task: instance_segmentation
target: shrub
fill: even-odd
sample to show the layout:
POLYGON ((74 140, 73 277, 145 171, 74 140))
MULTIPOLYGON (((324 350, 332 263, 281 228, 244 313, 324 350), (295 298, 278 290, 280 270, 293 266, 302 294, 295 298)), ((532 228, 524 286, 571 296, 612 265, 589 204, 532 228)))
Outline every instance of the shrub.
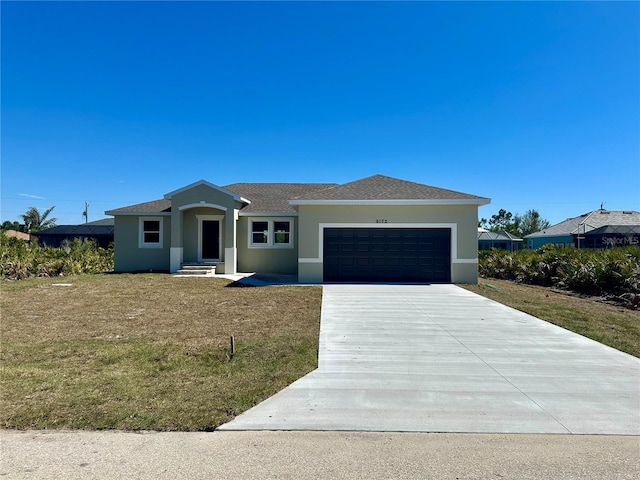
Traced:
POLYGON ((99 273, 113 270, 113 248, 105 249, 98 246, 95 241, 75 239, 58 248, 42 246, 35 242, 30 243, 6 236, 3 231, 0 235, 0 274, 2 278, 17 280, 33 277, 42 277, 61 276, 88 273, 99 273))
POLYGON ((589 250, 569 248, 565 249, 557 249, 551 246, 545 246, 537 250, 508 252, 501 250, 481 251, 479 258, 479 272, 481 276, 512 280, 522 283, 559 287, 592 294, 609 294, 618 295, 626 293, 640 293, 640 247, 636 246, 610 249, 589 250))

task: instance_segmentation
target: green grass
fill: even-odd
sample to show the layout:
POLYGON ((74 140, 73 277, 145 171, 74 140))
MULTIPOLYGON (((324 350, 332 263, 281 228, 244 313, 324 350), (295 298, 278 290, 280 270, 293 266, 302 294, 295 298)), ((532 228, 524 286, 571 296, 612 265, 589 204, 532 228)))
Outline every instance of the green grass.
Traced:
POLYGON ((53 279, 36 279, 2 283, 1 362, 2 366, 0 424, 2 428, 41 429, 47 428, 159 430, 211 430, 280 390, 317 366, 317 357, 321 288, 315 287, 232 288, 226 280, 173 278, 167 275, 96 275, 65 278, 73 287, 53 287, 53 279), (229 335, 236 338, 236 356, 229 360, 229 335))
POLYGON ((581 296, 552 288, 519 284, 511 281, 492 279, 480 279, 479 285, 463 285, 469 290, 547 321, 640 358, 640 312, 632 310, 606 302, 600 297, 581 296))

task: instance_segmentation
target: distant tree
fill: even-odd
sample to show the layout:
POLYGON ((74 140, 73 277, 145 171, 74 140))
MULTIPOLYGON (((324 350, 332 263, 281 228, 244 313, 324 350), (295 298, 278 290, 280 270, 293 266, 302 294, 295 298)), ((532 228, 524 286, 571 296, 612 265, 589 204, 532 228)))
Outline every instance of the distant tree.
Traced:
POLYGON ((23 231, 23 226, 18 223, 20 222, 16 221, 11 222, 9 221, 4 221, 0 227, 0 229, 5 230, 23 231))
POLYGON ((498 213, 491 216, 489 220, 482 218, 479 225, 491 231, 495 231, 508 230, 512 224, 512 220, 513 214, 501 208, 498 213))
POLYGON ((20 216, 24 222, 25 231, 30 233, 39 231, 56 225, 56 218, 47 218, 55 206, 53 206, 41 214, 36 207, 29 207, 26 213, 20 216))
POLYGON ((545 219, 543 219, 538 211, 534 209, 530 209, 523 215, 519 219, 519 224, 518 228, 519 236, 522 237, 540 231, 544 230, 550 226, 550 222, 545 219))
POLYGON ((541 218, 540 214, 535 209, 531 209, 522 215, 516 213, 515 215, 501 208, 498 213, 491 216, 489 220, 482 218, 479 222, 479 226, 487 229, 490 231, 505 231, 511 234, 521 237, 549 228, 550 224, 547 220, 541 218))

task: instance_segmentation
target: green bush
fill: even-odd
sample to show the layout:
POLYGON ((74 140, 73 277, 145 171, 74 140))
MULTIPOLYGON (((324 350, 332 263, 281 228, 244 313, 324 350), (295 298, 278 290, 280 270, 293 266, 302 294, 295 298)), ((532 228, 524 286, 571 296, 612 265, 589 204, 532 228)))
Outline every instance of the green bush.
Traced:
POLYGON ((569 248, 561 249, 546 246, 534 251, 520 251, 510 252, 502 250, 480 251, 479 272, 480 276, 511 280, 522 283, 563 288, 586 293, 604 295, 608 294, 619 295, 625 293, 640 293, 640 246, 593 250, 569 248))
POLYGON ((36 242, 31 243, 7 236, 1 231, 0 236, 0 274, 2 278, 17 280, 34 277, 47 277, 73 275, 87 273, 99 273, 113 270, 113 248, 105 249, 98 246, 95 241, 75 239, 66 243, 59 248, 41 246, 36 242))

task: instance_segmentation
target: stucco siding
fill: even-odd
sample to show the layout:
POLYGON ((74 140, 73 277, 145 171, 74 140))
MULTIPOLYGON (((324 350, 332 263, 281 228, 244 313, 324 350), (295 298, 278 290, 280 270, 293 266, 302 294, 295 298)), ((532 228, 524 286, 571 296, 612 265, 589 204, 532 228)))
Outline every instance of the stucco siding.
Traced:
MULTIPOLYGON (((237 231, 238 263, 238 271, 243 272, 277 273, 284 274, 296 274, 298 267, 298 218, 293 218, 293 247, 277 248, 270 247, 261 248, 253 247, 249 247, 249 219, 252 217, 239 217, 237 231)), ((290 221, 291 217, 281 217, 290 221)), ((277 219, 278 217, 268 217, 277 219)))
POLYGON ((452 228, 452 283, 477 283, 477 258, 478 254, 477 227, 477 205, 382 205, 376 206, 366 205, 332 206, 302 205, 299 208, 299 271, 300 281, 309 282, 321 282, 323 253, 321 243, 322 227, 327 225, 336 226, 340 225, 387 228, 395 226, 414 226, 420 228, 452 228))
POLYGON ((114 221, 114 271, 119 272, 148 271, 169 271, 169 250, 171 231, 171 222, 169 216, 154 217, 146 214, 144 218, 157 218, 162 220, 163 237, 162 248, 139 247, 140 229, 140 216, 115 216, 114 221))
MULTIPOLYGON (((217 209, 197 207, 182 211, 182 216, 183 254, 183 261, 187 263, 190 262, 197 262, 199 253, 198 249, 199 245, 199 237, 201 233, 199 229, 199 223, 198 216, 213 217, 220 222, 220 239, 221 247, 220 258, 224 259, 225 219, 226 212, 217 209)), ((233 215, 233 210, 230 214, 233 215)))
POLYGON ((215 207, 223 207, 218 210, 223 211, 225 215, 224 228, 223 244, 228 246, 233 245, 235 228, 232 226, 235 221, 234 211, 237 203, 231 195, 222 191, 210 187, 206 185, 198 185, 188 190, 175 194, 171 197, 173 225, 172 240, 172 246, 177 247, 184 247, 185 238, 183 233, 182 214, 194 208, 201 208, 199 205, 215 210, 215 207))

